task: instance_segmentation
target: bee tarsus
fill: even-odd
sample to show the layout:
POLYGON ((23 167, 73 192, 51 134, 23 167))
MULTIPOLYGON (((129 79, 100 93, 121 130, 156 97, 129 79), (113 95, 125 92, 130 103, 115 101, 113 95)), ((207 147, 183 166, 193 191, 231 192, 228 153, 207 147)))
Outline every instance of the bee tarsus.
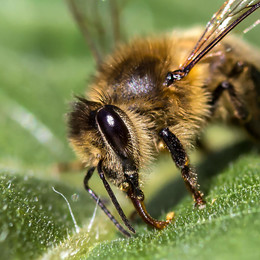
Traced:
POLYGON ((134 194, 133 190, 131 189, 130 188, 127 192, 128 197, 130 198, 136 210, 144 222, 153 227, 157 229, 164 229, 172 220, 172 218, 169 218, 165 221, 160 221, 153 218, 149 215, 144 204, 143 200, 139 200, 134 194))

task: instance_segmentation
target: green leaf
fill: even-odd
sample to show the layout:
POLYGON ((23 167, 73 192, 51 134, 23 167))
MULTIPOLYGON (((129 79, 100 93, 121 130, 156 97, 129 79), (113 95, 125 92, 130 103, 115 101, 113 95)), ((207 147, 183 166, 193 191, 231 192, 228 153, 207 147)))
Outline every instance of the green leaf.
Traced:
MULTIPOLYGON (((205 259, 212 257, 216 259, 259 259, 260 253, 258 249, 260 236, 260 204, 259 200, 260 192, 260 159, 258 154, 252 154, 243 157, 230 165, 224 172, 218 175, 211 180, 208 194, 206 195, 207 205, 205 209, 200 210, 193 207, 190 199, 185 199, 169 210, 174 210, 176 215, 174 223, 170 224, 165 230, 159 231, 150 229, 143 225, 138 225, 136 235, 129 239, 121 238, 111 241, 100 243, 89 252, 83 251, 81 247, 73 256, 77 259, 85 258, 92 259, 173 259, 190 259, 194 258, 205 259)), ((59 256, 64 247, 62 247, 53 252, 51 259, 59 256)), ((76 252, 77 247, 71 243, 64 248, 73 247, 70 251, 76 252)), ((77 244, 81 244, 84 239, 84 235, 77 237, 77 244)), ((167 198, 161 198, 162 203, 167 198)))
POLYGON ((90 202, 89 196, 84 192, 65 186, 53 181, 52 182, 27 176, 20 176, 5 172, 0 172, 0 188, 1 192, 0 197, 1 204, 0 211, 0 247, 2 259, 7 259, 21 257, 25 259, 32 259, 44 252, 47 248, 56 244, 63 240, 75 232, 75 226, 73 222, 67 205, 64 199, 58 194, 54 192, 52 187, 66 196, 70 202, 71 206, 76 217, 79 225, 89 216, 93 213, 94 207, 90 202))

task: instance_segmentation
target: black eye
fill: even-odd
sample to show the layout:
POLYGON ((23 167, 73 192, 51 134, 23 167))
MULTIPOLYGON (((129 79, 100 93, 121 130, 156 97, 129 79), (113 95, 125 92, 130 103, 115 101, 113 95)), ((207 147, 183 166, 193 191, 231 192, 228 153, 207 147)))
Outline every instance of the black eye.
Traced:
POLYGON ((124 122, 114 109, 115 108, 111 105, 107 105, 98 111, 96 118, 99 126, 106 139, 113 149, 119 156, 123 158, 127 158, 128 157, 126 151, 127 146, 129 145, 130 139, 130 135, 128 130, 124 122))

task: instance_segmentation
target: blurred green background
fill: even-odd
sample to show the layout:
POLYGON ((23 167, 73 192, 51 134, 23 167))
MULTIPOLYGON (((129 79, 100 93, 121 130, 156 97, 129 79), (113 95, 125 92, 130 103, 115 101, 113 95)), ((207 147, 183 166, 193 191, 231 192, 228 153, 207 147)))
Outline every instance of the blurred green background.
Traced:
MULTIPOLYGON (((0 173, 5 174, 5 180, 15 178, 14 176, 29 176, 36 179, 32 186, 37 185, 41 181, 49 187, 53 183, 58 183, 69 197, 74 193, 74 189, 79 189, 78 194, 81 190, 83 174, 60 174, 55 170, 57 163, 74 161, 75 159, 66 139, 66 114, 69 110, 69 105, 75 94, 83 94, 95 70, 95 64, 87 47, 64 1, 60 0, 2 0, 0 11, 0 154, 0 173)), ((129 40, 132 36, 155 34, 170 31, 174 28, 184 28, 196 25, 204 26, 214 12, 219 8, 223 1, 187 0, 129 0, 124 3, 122 11, 121 28, 129 40)), ((169 157, 161 159, 154 167, 154 172, 151 176, 145 191, 147 198, 158 191, 162 185, 172 178, 172 166, 168 167, 170 162, 169 157), (158 174, 161 170, 165 172, 164 178, 158 174)), ((206 138, 214 149, 219 149, 223 144, 227 145, 243 137, 240 131, 223 128, 216 126, 206 134, 206 138)), ((260 26, 242 36, 255 45, 259 45, 260 26)), ((259 17, 259 13, 249 18, 244 27, 253 23, 259 17)), ((56 241, 60 241, 65 235, 61 230, 56 241)), ((15 250, 15 246, 8 247, 13 240, 7 246, 3 244, 6 250, 15 250)), ((200 154, 193 154, 194 160, 199 160, 200 154)), ((45 250, 46 247, 36 250, 36 254, 45 250)), ((102 186, 98 185, 97 190, 102 193, 102 186)), ((84 224, 84 210, 80 218, 84 224)), ((21 254, 26 254, 27 247, 25 247, 21 254)), ((4 217, 0 215, 0 223, 4 221, 4 217)), ((6 240, 0 237, 0 244, 6 240)), ((91 212, 95 205, 90 204, 91 212)), ((70 221, 69 213, 66 221, 70 221)), ((74 225, 70 224, 70 231, 74 225)), ((25 227, 21 226, 20 232, 25 227)), ((2 207, 5 206, 2 199, 2 207)), ((46 194, 51 191, 47 189, 46 194)), ((20 247, 24 245, 23 240, 20 247)), ((78 214, 82 210, 78 209, 78 214)), ((11 255, 15 255, 14 251, 11 255)))

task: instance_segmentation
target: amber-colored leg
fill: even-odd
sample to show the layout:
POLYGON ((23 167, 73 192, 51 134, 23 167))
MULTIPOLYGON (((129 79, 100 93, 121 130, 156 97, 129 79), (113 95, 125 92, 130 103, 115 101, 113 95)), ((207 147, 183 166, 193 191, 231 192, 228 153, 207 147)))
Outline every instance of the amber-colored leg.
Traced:
POLYGON ((136 198, 131 188, 127 191, 127 194, 131 200, 136 210, 143 220, 143 221, 149 225, 161 230, 162 229, 164 229, 171 221, 173 217, 173 215, 165 221, 160 221, 153 218, 149 215, 144 204, 143 200, 136 198))

